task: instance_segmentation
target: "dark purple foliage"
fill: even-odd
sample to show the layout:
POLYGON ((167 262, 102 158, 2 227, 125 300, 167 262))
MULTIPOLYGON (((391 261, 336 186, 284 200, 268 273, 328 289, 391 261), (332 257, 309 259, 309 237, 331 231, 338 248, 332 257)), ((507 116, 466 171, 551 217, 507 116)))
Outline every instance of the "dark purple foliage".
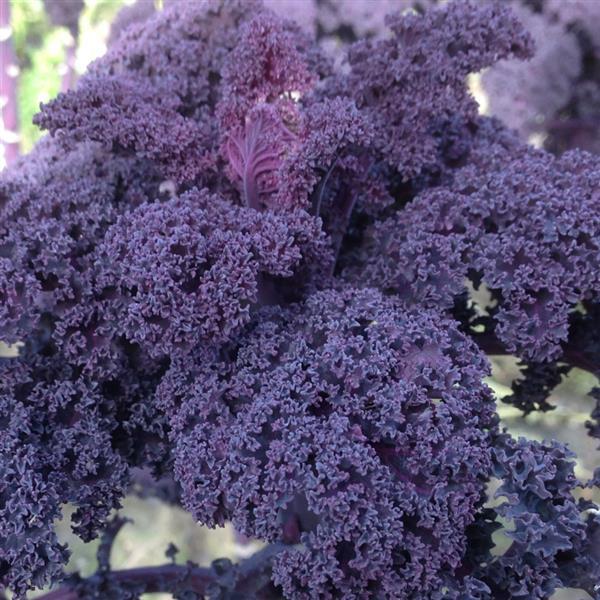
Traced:
POLYGON ((174 355, 181 351, 188 351, 200 343, 217 344, 235 336, 249 319, 251 308, 269 295, 267 276, 291 277, 303 260, 327 262, 330 254, 318 220, 301 211, 284 214, 266 213, 233 205, 205 191, 192 190, 169 202, 141 205, 123 217, 108 231, 98 251, 98 292, 108 298, 114 315, 115 337, 121 334, 155 357, 174 355))
POLYGON ((277 190, 274 174, 281 166, 282 161, 281 157, 285 152, 295 142, 295 136, 284 124, 275 110, 270 105, 258 105, 245 116, 245 123, 243 128, 228 134, 226 145, 226 154, 230 167, 239 183, 241 196, 245 205, 250 208, 260 209, 262 205, 261 198, 264 194, 271 194, 277 190))
POLYGON ((291 103, 291 92, 302 93, 309 91, 315 82, 319 53, 312 46, 310 38, 304 34, 292 22, 285 22, 270 13, 263 13, 252 19, 241 28, 237 45, 228 58, 223 69, 223 94, 218 112, 222 128, 229 129, 241 124, 252 108, 261 103, 273 104, 282 110, 291 103))
POLYGON ((368 591, 377 596, 410 595, 419 591, 425 596, 440 587, 460 563, 466 544, 465 528, 471 524, 491 468, 489 434, 495 427, 494 403, 480 376, 488 368, 471 341, 434 313, 408 311, 374 290, 321 291, 290 309, 265 309, 241 341, 227 346, 213 356, 203 351, 174 362, 157 395, 171 417, 176 476, 182 483, 184 504, 200 521, 214 525, 230 520, 244 535, 305 546, 276 558, 273 575, 289 597, 360 597, 368 591))
POLYGON ((495 332, 508 350, 530 360, 541 361, 559 357, 568 335, 570 313, 581 299, 597 301, 600 290, 600 253, 596 233, 600 225, 599 201, 600 165, 596 157, 575 150, 558 159, 546 153, 534 150, 484 171, 470 167, 456 173, 453 184, 424 191, 402 211, 374 225, 369 232, 364 269, 352 272, 350 277, 400 295, 409 301, 450 308, 470 277, 477 284, 482 280, 491 291, 494 301, 492 311, 495 332))
POLYGON ((113 46, 124 32, 130 27, 145 21, 155 14, 155 4, 154 0, 137 0, 132 4, 123 6, 120 10, 111 24, 110 33, 108 41, 108 46, 113 46))
POLYGON ((566 365, 559 365, 555 363, 526 363, 520 365, 523 378, 513 382, 512 389, 513 393, 509 397, 502 398, 504 402, 511 404, 521 409, 525 415, 535 410, 546 411, 553 410, 554 406, 547 401, 551 393, 560 383, 563 377, 571 369, 566 365))
MULTIPOLYGON (((65 548, 58 543, 53 528, 53 520, 60 516, 61 503, 71 502, 77 509, 73 517, 73 529, 85 540, 90 539, 104 522, 111 509, 118 506, 128 482, 127 457, 131 452, 125 439, 140 423, 135 406, 152 387, 138 383, 124 372, 118 379, 102 382, 80 375, 77 370, 57 357, 47 358, 32 355, 26 350, 19 359, 0 359, 0 498, 0 525, 3 541, 0 551, 0 567, 5 583, 20 594, 32 585, 43 586, 49 578, 55 578, 60 574, 61 564, 68 555, 65 548), (119 437, 125 442, 121 449, 119 437)), ((158 423, 147 425, 151 427, 160 427, 158 423)))
MULTIPOLYGON (((35 121, 51 133, 0 179, 0 341, 20 344, 19 356, 0 359, 0 584, 22 599, 30 589, 61 581, 68 550, 57 541, 53 526, 65 502, 76 506, 71 526, 86 541, 104 532, 97 573, 86 579, 71 575, 47 600, 101 597, 129 600, 146 593, 168 592, 177 598, 315 598, 447 600, 546 600, 558 588, 578 588, 598 598, 600 530, 596 505, 573 496, 578 487, 599 485, 600 468, 588 483, 576 480, 572 453, 556 441, 516 440, 500 429, 494 396, 486 384, 488 354, 515 354, 522 359, 523 379, 515 382, 510 402, 527 413, 552 408, 547 396, 573 366, 600 373, 600 164, 592 155, 576 150, 558 158, 527 146, 498 120, 480 116, 464 80, 500 59, 531 56, 533 41, 506 3, 457 1, 436 9, 418 1, 419 13, 391 15, 384 36, 380 19, 345 25, 362 10, 359 2, 347 15, 337 0, 319 3, 319 33, 351 39, 363 31, 378 38, 349 45, 346 63, 336 65, 304 30, 250 0, 169 1, 156 12, 140 2, 134 24, 115 34, 107 55, 94 63, 75 88, 43 106, 35 121), (203 524, 218 527, 230 520, 241 534, 267 542, 265 549, 238 565, 218 560, 208 569, 189 564, 111 571, 110 545, 122 522, 109 517, 126 493, 139 491, 179 502, 203 524), (483 286, 490 292, 489 306, 476 306, 470 294, 483 286), (504 554, 495 550, 498 529, 511 539, 504 554)), ((587 428, 600 438, 596 408, 587 428)))
POLYGON ((169 89, 162 89, 144 80, 126 79, 119 77, 107 76, 100 78, 91 78, 81 81, 76 90, 67 94, 61 94, 51 102, 52 111, 38 114, 35 121, 41 127, 58 134, 57 138, 72 147, 83 140, 101 143, 116 154, 131 155, 149 159, 159 166, 163 175, 179 181, 192 180, 203 171, 212 168, 214 159, 206 149, 209 144, 209 133, 191 119, 186 119, 177 112, 182 106, 169 89))
MULTIPOLYGON (((397 15, 389 18, 388 23, 394 34, 391 39, 378 41, 360 41, 350 48, 348 59, 351 69, 349 76, 342 79, 339 87, 356 100, 358 106, 371 120, 376 129, 376 142, 386 161, 398 169, 403 179, 408 180, 436 166, 438 153, 434 130, 452 119, 475 117, 478 107, 465 86, 465 77, 507 56, 528 57, 532 51, 532 41, 512 13, 494 2, 459 2, 450 3, 446 10, 430 10, 423 15, 397 15)), ((332 93, 338 92, 338 86, 333 84, 332 93)))
POLYGON ((569 587, 582 587, 593 592, 600 576, 598 563, 597 536, 594 530, 598 527, 593 503, 577 503, 572 493, 579 483, 574 473, 573 453, 555 441, 540 443, 521 438, 517 441, 502 434, 495 444, 495 476, 503 482, 495 495, 505 500, 496 509, 497 513, 512 523, 513 527, 509 534, 513 542, 504 553, 479 568, 481 578, 488 582, 494 598, 546 598, 562 585, 569 587))

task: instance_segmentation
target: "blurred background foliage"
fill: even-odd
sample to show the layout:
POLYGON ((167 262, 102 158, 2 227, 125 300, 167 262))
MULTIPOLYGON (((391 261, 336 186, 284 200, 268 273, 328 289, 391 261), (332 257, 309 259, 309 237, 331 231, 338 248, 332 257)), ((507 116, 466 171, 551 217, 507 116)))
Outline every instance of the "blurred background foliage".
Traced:
POLYGON ((85 0, 84 7, 79 19, 79 33, 78 40, 74 39, 72 33, 65 27, 56 26, 51 23, 42 0, 10 0, 13 41, 19 73, 17 90, 20 128, 20 142, 22 154, 28 152, 42 133, 32 124, 32 117, 39 109, 40 102, 46 102, 57 95, 61 88, 61 81, 67 69, 67 48, 75 45, 75 57, 74 66, 75 75, 83 73, 90 62, 104 54, 112 20, 124 5, 132 4, 133 0, 85 0))
MULTIPOLYGON (((73 69, 74 79, 85 70, 90 62, 104 54, 112 20, 123 6, 132 4, 133 0, 86 0, 79 19, 79 29, 77 40, 67 28, 54 26, 48 16, 42 0, 10 0, 13 44, 19 70, 17 95, 20 127, 20 149, 23 154, 28 153, 42 133, 32 124, 32 117, 38 111, 40 102, 47 102, 65 87, 63 79, 69 68, 73 69), (67 64, 68 48, 74 49, 74 60, 70 68, 67 64)), ((126 500, 120 513, 131 519, 116 538, 111 557, 113 568, 126 568, 162 564, 168 561, 165 552, 172 542, 179 550, 175 558, 179 564, 189 560, 205 566, 219 556, 238 560, 250 555, 257 549, 258 543, 240 539, 229 526, 223 530, 211 531, 196 524, 187 513, 156 498, 142 498, 131 496, 126 500)), ((600 385, 597 379, 588 373, 574 369, 552 393, 550 400, 555 409, 546 413, 532 413, 526 417, 517 409, 502 402, 503 397, 510 395, 512 382, 521 375, 516 359, 504 357, 491 357, 493 370, 488 382, 497 396, 499 413, 503 423, 513 435, 536 439, 553 438, 568 444, 577 455, 577 476, 586 481, 600 462, 600 453, 586 433, 585 423, 593 407, 593 399, 588 395, 593 387, 600 385)), ((61 540, 68 543, 73 553, 69 568, 86 577, 95 571, 98 540, 85 544, 70 532, 69 521, 70 507, 64 506, 64 519, 56 523, 61 540)), ((582 592, 564 590, 553 599, 572 600, 585 597, 582 592)), ((501 553, 508 547, 509 539, 499 531, 495 552, 501 553)), ((484 110, 487 103, 475 78, 470 83, 484 110)), ((0 354, 7 355, 17 351, 0 344, 0 354)), ((151 594, 144 596, 155 600, 171 598, 164 594, 151 594)), ((590 498, 591 490, 584 488, 579 494, 590 498)), ((156 7, 160 8, 161 0, 155 0, 156 7)))

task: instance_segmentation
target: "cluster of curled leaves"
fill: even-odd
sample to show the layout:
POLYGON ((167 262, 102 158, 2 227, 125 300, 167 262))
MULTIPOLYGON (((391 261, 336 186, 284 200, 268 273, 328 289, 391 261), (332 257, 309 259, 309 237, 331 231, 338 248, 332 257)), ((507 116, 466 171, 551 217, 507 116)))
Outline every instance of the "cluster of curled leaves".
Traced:
MULTIPOLYGON (((590 482, 576 479, 574 454, 560 442, 516 439, 501 428, 492 391, 483 381, 489 373, 487 354, 512 354, 523 360, 523 376, 510 400, 525 412, 547 409, 546 395, 572 366, 600 372, 600 159, 577 149, 558 157, 525 145, 497 120, 481 117, 464 81, 503 58, 530 58, 533 40, 506 4, 460 0, 419 13, 389 15, 385 38, 353 42, 342 66, 335 67, 325 51, 298 25, 249 0, 173 3, 126 29, 72 90, 43 106, 35 122, 51 134, 0 179, 0 340, 19 346, 18 356, 0 359, 0 583, 21 599, 32 588, 60 582, 70 552, 56 537, 53 524, 65 503, 73 505, 72 529, 85 541, 100 534, 140 470, 174 482, 178 502, 201 523, 215 528, 231 521, 241 534, 269 544, 253 580, 253 562, 240 566, 244 591, 232 580, 211 597, 478 600, 547 599, 559 588, 576 588, 600 598, 600 515, 582 489, 600 484, 600 469, 590 482), (475 311, 468 290, 486 285, 492 300, 485 315, 475 311), (510 539, 506 552, 496 551, 498 529, 510 539)), ((153 587, 104 574, 104 598, 134 598, 153 587)), ((205 580, 190 573, 177 581, 177 598, 206 597, 205 580)), ((99 597, 87 581, 71 582, 71 597, 99 597)), ((600 437, 600 405, 591 416, 590 435, 600 437)))

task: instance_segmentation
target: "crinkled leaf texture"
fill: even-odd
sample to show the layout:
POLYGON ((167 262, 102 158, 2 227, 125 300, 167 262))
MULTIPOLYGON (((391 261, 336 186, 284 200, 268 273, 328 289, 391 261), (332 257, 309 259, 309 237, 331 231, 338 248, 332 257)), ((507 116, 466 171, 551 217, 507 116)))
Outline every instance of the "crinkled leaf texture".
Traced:
MULTIPOLYGON (((598 486, 600 468, 588 483, 576 480, 572 453, 556 441, 515 440, 501 429, 493 394, 484 382, 490 371, 485 352, 513 353, 522 359, 524 377, 507 400, 527 412, 549 409, 548 394, 574 365, 597 374, 600 361, 600 167, 597 158, 579 150, 557 157, 529 147, 497 120, 479 116, 465 79, 501 59, 530 57, 534 42, 506 2, 416 2, 417 11, 392 13, 384 35, 381 15, 352 24, 352 15, 363 15, 365 3, 324 0, 309 6, 319 32, 348 39, 377 34, 345 46, 346 60, 336 64, 306 30, 250 0, 165 1, 163 11, 141 1, 116 24, 108 53, 90 66, 75 88, 42 106, 36 122, 51 133, 0 178, 0 341, 20 344, 18 356, 0 358, 0 583, 21 600, 31 589, 60 581, 68 554, 52 528, 65 502, 74 505, 72 528, 85 541, 99 535, 138 474, 170 483, 174 498, 204 525, 219 526, 230 520, 241 533, 270 544, 260 557, 236 568, 218 562, 211 587, 189 574, 160 582, 175 597, 463 600, 546 600, 558 588, 578 588, 595 595, 600 573, 598 508, 590 501, 575 501, 578 486, 598 486), (491 300, 484 314, 469 301, 468 289, 486 284, 491 300), (494 548, 498 528, 510 537, 503 555, 494 548)), ((108 570, 104 544, 102 573, 83 582, 70 578, 70 593, 131 600, 155 586, 108 570)), ((600 438, 598 407, 587 428, 600 438)), ((381 3, 404 10, 411 2, 381 3)))

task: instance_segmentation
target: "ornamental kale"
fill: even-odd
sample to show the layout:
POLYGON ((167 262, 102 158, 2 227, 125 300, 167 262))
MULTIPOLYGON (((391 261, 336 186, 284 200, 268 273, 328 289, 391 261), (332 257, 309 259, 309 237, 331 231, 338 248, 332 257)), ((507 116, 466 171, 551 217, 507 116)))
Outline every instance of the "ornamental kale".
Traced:
POLYGON ((183 503, 199 521, 214 525, 230 519, 244 535, 288 543, 289 547, 274 559, 274 579, 288 597, 349 597, 368 591, 376 597, 409 597, 418 591, 426 597, 449 580, 465 554, 467 528, 472 522, 491 471, 490 435, 496 428, 494 404, 481 376, 487 369, 485 358, 468 338, 438 314, 407 309, 373 289, 346 289, 317 292, 300 305, 262 308, 244 338, 209 354, 204 350, 173 362, 156 394, 170 420, 176 478, 181 482, 183 503))
MULTIPOLYGON (((247 0, 165 1, 164 10, 141 0, 115 23, 108 53, 89 68, 76 87, 42 106, 34 121, 50 134, 0 178, 0 341, 19 346, 18 356, 0 357, 0 585, 22 599, 31 589, 62 582, 46 599, 135 598, 163 590, 178 598, 315 598, 448 600, 547 599, 560 588, 576 588, 600 599, 600 523, 597 506, 581 490, 600 485, 600 467, 588 482, 577 479, 573 452, 559 442, 514 439, 501 425, 493 393, 484 380, 491 372, 487 355, 506 354, 521 358, 522 377, 505 400, 526 413, 549 410, 548 394, 574 366, 600 375, 600 159, 579 149, 558 156, 528 146, 498 120, 480 115, 465 78, 501 60, 528 59, 534 54, 533 38, 507 3, 459 0, 439 6, 424 0, 385 19, 354 23, 342 63, 327 52, 328 37, 348 30, 344 1, 310 3, 312 26, 278 16, 288 4, 247 0), (242 535, 265 542, 265 548, 237 566, 220 559, 208 569, 191 564, 112 572, 108 563, 110 544, 123 522, 109 518, 142 473, 150 480, 145 493, 165 494, 210 528, 231 522, 242 535), (63 573, 70 550, 57 539, 53 524, 65 502, 74 506, 72 529, 85 541, 101 535, 99 572, 87 579, 63 573), (477 312, 471 294, 479 288, 489 291, 490 304, 477 312), (504 553, 495 548, 499 531, 510 539, 504 553)), ((588 426, 591 437, 600 438, 599 407, 588 426)), ((564 32, 565 60, 579 56, 564 32)), ((406 8, 410 3, 384 2, 385 8, 406 8)), ((550 52, 530 64, 543 69, 550 52)))
POLYGON ((464 288, 467 277, 478 283, 482 281, 491 289, 494 305, 486 331, 497 336, 508 351, 533 360, 544 361, 560 357, 569 332, 569 316, 579 301, 596 299, 600 291, 600 253, 596 233, 600 225, 599 198, 600 173, 597 158, 580 151, 570 151, 559 158, 531 149, 516 158, 511 154, 486 167, 468 165, 456 171, 447 185, 426 189, 403 210, 373 224, 366 232, 367 243, 364 248, 364 268, 350 269, 348 276, 397 294, 411 303, 451 307, 464 288))

